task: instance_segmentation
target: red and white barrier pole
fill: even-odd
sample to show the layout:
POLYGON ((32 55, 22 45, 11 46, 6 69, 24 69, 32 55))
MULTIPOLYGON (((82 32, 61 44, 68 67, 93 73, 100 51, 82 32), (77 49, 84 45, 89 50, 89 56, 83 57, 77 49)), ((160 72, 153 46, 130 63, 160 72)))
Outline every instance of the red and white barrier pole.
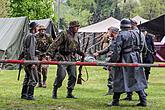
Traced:
POLYGON ((113 66, 122 67, 127 67, 125 66, 130 67, 165 67, 165 63, 157 64, 159 63, 153 64, 149 64, 133 63, 109 63, 97 61, 98 62, 75 62, 59 61, 41 61, 25 60, 0 60, 0 63, 7 63, 22 64, 39 64, 54 65, 76 65, 91 66, 108 66, 115 67, 113 66))

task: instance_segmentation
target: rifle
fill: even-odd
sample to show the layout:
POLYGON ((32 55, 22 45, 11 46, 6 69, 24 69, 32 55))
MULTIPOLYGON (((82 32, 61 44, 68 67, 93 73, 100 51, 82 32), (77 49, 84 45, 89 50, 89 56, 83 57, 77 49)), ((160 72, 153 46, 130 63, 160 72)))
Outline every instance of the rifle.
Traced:
MULTIPOLYGON (((22 67, 22 64, 18 64, 18 71, 19 69, 18 74, 17 80, 19 81, 20 76, 22 67)), ((18 60, 20 60, 24 58, 24 52, 22 52, 19 56, 18 60)))
MULTIPOLYGON (((82 84, 82 80, 83 81, 85 82, 85 81, 82 77, 82 67, 84 66, 80 65, 78 70, 79 70, 78 78, 77 83, 78 84, 82 84)), ((89 38, 88 38, 86 46, 84 50, 84 54, 87 50, 88 45, 89 43, 89 38)), ((79 61, 83 62, 85 57, 86 56, 82 56, 81 60, 79 61)), ((88 79, 88 73, 86 68, 85 67, 87 75, 87 81, 88 79)))

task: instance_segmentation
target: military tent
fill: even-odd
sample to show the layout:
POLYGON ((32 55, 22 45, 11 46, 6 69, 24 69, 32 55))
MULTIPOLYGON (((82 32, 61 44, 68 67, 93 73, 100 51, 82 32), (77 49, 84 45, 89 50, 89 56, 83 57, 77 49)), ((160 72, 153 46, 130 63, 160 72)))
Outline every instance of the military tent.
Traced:
POLYGON ((120 28, 120 21, 112 17, 110 17, 106 19, 97 23, 84 27, 80 28, 79 31, 80 32, 93 32, 94 33, 107 32, 107 29, 112 26, 115 27, 120 28))
MULTIPOLYGON (((29 31, 28 25, 29 21, 27 17, 17 17, 15 18, 0 18, 0 59, 18 59, 18 57, 22 49, 22 45, 23 39, 27 34, 29 31)), ((8 64, 5 65, 5 67, 7 67, 6 65, 10 65, 8 64)), ((2 68, 2 63, 1 66, 2 68)))
POLYGON ((144 23, 148 21, 148 20, 145 19, 140 16, 136 15, 138 16, 133 17, 132 20, 135 20, 138 24, 139 26, 140 23, 144 23))
POLYGON ((43 19, 39 20, 31 20, 32 23, 33 21, 38 23, 40 25, 44 25, 46 28, 46 32, 50 34, 54 40, 55 36, 56 38, 57 29, 56 29, 54 24, 52 20, 50 19, 43 19))
POLYGON ((148 31, 149 32, 155 34, 158 38, 159 36, 159 40, 157 41, 162 41, 160 40, 164 37, 162 36, 165 36, 165 15, 163 15, 154 19, 144 23, 139 26, 142 27, 143 27, 147 29, 148 31))

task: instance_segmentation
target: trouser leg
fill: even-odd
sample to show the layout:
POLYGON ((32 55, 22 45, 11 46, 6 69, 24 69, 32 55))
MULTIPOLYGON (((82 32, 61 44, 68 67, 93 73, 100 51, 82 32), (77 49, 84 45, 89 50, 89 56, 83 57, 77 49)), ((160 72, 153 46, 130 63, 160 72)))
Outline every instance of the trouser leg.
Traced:
POLYGON ((53 88, 52 97, 53 99, 57 99, 57 89, 58 89, 55 85, 53 88))
POLYGON ((46 84, 47 74, 47 68, 42 68, 43 81, 43 87, 46 88, 46 84))
POLYGON ((66 66, 64 65, 57 65, 57 73, 54 83, 54 85, 52 93, 52 98, 56 98, 55 99, 57 98, 57 93, 58 87, 59 89, 62 85, 62 83, 66 75, 66 66))
POLYGON ((42 87, 41 74, 41 64, 38 64, 37 67, 38 79, 38 87, 42 87))
POLYGON ((75 98, 72 93, 72 92, 74 89, 74 87, 76 83, 77 75, 76 70, 76 66, 74 65, 70 65, 67 67, 68 77, 69 75, 68 81, 68 85, 67 90, 68 88, 67 94, 67 98, 75 98))
POLYGON ((21 98, 26 99, 27 97, 27 93, 28 87, 29 77, 30 73, 29 68, 26 64, 24 68, 25 72, 25 77, 23 83, 21 95, 21 98))
POLYGON ((30 85, 28 89, 28 95, 27 100, 35 100, 34 95, 34 86, 30 85))

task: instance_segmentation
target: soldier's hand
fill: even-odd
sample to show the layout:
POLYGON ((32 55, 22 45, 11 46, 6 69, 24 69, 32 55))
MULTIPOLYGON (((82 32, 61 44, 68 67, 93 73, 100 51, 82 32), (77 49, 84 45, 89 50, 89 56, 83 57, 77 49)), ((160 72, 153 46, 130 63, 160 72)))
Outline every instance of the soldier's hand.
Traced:
POLYGON ((36 66, 34 63, 32 66, 32 68, 33 70, 36 66))
POLYGON ((92 54, 95 56, 98 56, 99 54, 100 53, 96 52, 92 54))

